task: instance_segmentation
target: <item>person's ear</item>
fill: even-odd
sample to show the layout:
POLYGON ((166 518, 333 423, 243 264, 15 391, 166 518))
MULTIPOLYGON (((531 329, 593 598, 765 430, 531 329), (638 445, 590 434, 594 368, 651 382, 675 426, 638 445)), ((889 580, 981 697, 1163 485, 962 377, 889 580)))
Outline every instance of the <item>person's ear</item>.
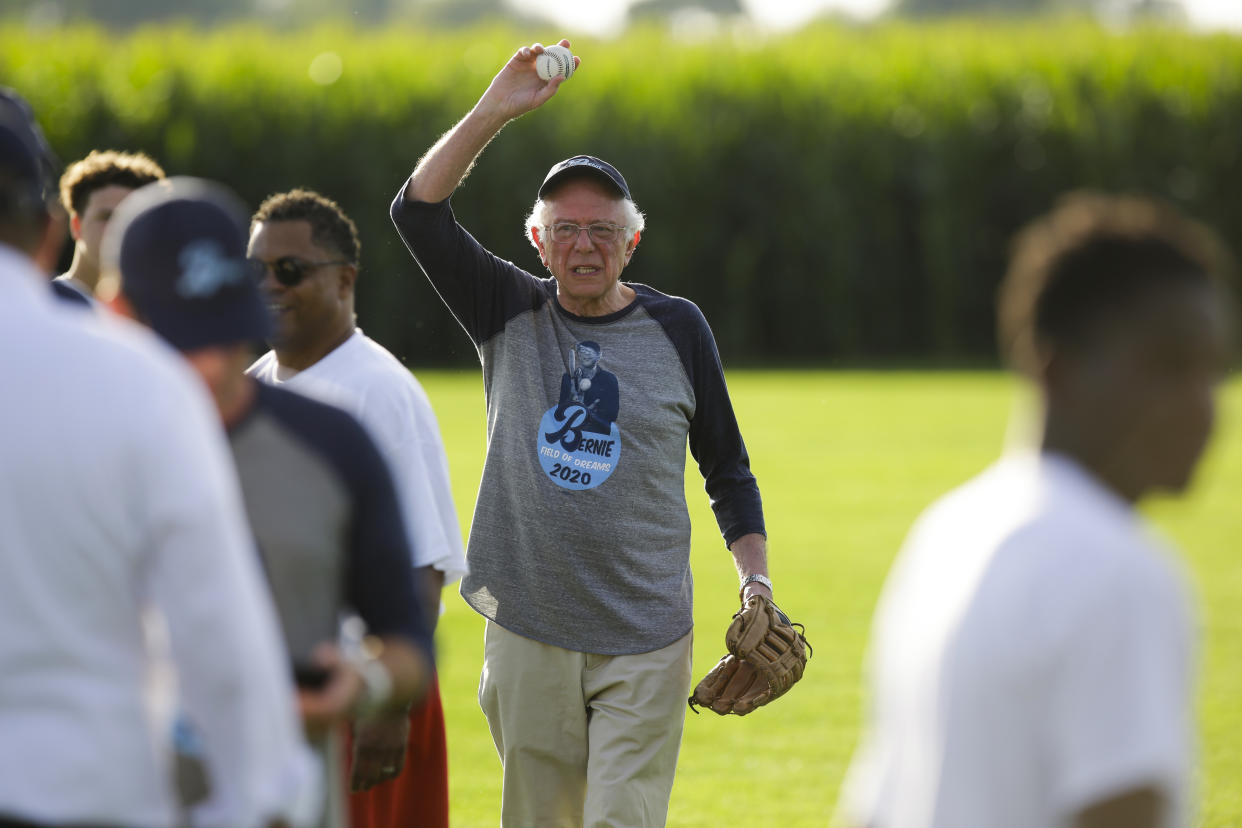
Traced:
POLYGON ((631 239, 628 240, 626 245, 625 258, 626 263, 628 263, 636 249, 641 238, 641 231, 636 231, 631 239))
POLYGON ((1030 365, 1027 369, 1031 379, 1044 391, 1048 398, 1064 396, 1068 387, 1078 381, 1081 363, 1075 350, 1064 346, 1059 347, 1050 343, 1042 343, 1031 349, 1030 365))
POLYGON ((70 233, 75 242, 81 238, 81 217, 75 212, 70 213, 69 225, 70 233))
POLYGON ((55 273, 63 244, 65 227, 65 215, 59 208, 49 209, 43 221, 42 230, 31 256, 37 268, 43 273, 51 276, 55 273))
POLYGON ((549 267, 549 263, 545 248, 544 241, 541 236, 540 232, 541 228, 537 226, 532 225, 530 229, 531 233, 532 242, 539 254, 541 262, 545 267, 549 267))
POLYGON ((338 279, 339 295, 343 298, 353 293, 356 283, 358 275, 358 265, 350 264, 341 267, 338 279))

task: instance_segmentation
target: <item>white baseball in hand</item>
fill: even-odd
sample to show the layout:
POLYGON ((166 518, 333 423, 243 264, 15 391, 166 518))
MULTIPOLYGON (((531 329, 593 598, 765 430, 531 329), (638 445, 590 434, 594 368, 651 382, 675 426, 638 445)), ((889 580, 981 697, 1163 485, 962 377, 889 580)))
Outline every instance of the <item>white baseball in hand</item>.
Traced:
POLYGON ((546 46, 542 53, 537 56, 535 64, 538 76, 546 81, 558 76, 568 79, 573 74, 575 67, 574 58, 570 49, 559 45, 546 46))
POLYGON ((589 390, 592 384, 590 379, 584 378, 579 381, 579 390, 584 391, 589 390))

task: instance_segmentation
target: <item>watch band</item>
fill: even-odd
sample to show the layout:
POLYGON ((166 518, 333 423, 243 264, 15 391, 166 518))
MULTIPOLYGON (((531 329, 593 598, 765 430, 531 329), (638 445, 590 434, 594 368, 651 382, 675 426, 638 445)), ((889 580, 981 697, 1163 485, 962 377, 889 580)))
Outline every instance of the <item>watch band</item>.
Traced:
POLYGON ((772 582, 766 575, 758 574, 751 574, 741 581, 739 589, 739 594, 744 593, 745 587, 752 583, 758 583, 767 587, 769 591, 773 591, 773 586, 772 582))
POLYGON ((355 715, 364 716, 374 712, 385 705, 392 696, 393 682, 391 674, 385 664, 375 657, 365 657, 355 663, 363 684, 362 691, 355 707, 355 715))

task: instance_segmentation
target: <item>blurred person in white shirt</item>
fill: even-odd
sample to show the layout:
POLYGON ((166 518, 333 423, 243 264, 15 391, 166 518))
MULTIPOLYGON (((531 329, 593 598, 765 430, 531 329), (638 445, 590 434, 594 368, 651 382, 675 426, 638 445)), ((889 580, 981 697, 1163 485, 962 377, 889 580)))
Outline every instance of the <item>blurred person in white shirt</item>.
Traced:
POLYGON ((1190 825, 1193 748, 1193 612, 1181 563, 1134 508, 1146 494, 1185 491, 1212 429, 1216 389, 1230 362, 1231 304, 1223 279, 1232 268, 1212 233, 1157 202, 1078 193, 1022 233, 999 298, 1000 339, 1011 363, 1037 386, 1043 414, 1038 448, 1010 452, 982 474, 942 498, 918 519, 890 573, 876 612, 869 657, 870 715, 864 738, 846 780, 839 817, 867 828, 1141 828, 1190 825))
POLYGON ((46 274, 55 258, 64 224, 54 219, 54 160, 27 104, 14 93, 0 89, 0 387, 6 389, 0 412, 0 685, 0 823, 9 826, 70 825, 166 828, 177 821, 165 724, 159 720, 144 682, 152 663, 167 657, 175 667, 180 705, 202 723, 212 794, 192 816, 197 826, 305 825, 317 816, 319 773, 301 734, 287 662, 243 514, 235 475, 209 398, 187 366, 137 327, 73 311, 47 291, 46 274), (165 628, 166 652, 150 631, 165 628), (91 429, 81 428, 81 412, 89 412, 91 429))

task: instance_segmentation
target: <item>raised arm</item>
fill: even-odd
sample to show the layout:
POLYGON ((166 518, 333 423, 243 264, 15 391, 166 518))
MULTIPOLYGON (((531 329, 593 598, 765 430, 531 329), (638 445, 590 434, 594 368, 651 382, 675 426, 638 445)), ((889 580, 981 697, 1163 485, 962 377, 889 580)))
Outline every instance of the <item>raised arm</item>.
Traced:
MULTIPOLYGON (((508 122, 541 106, 553 96, 564 79, 558 76, 549 81, 540 79, 535 67, 536 58, 545 48, 537 43, 519 49, 494 78, 486 91, 466 116, 439 139, 420 160, 410 178, 405 191, 406 199, 431 203, 443 201, 451 195, 467 175, 481 152, 508 122)), ((569 40, 561 40, 560 45, 569 47, 569 40)), ((575 67, 581 60, 575 56, 575 67)))

